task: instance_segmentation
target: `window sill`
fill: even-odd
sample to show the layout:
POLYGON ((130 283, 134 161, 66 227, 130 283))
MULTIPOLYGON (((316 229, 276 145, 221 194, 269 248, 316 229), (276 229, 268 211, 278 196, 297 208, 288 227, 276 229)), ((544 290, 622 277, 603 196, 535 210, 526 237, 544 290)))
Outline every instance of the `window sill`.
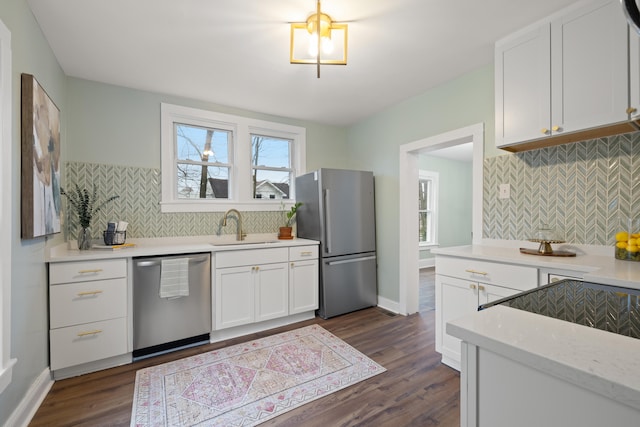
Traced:
MULTIPOLYGON (((200 200, 172 202, 161 202, 161 213, 207 212, 225 212, 229 209, 234 208, 240 211, 254 212, 269 211, 278 211, 282 210, 282 199, 273 199, 275 200, 252 201, 220 201, 200 200)), ((284 210, 289 210, 291 206, 295 203, 295 200, 287 199, 284 203, 284 210)))

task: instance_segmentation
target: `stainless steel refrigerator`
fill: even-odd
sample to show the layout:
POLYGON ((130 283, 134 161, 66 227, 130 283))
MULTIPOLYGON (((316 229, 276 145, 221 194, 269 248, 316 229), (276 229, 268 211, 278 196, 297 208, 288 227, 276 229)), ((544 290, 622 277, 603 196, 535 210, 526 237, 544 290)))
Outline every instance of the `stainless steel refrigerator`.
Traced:
POLYGON ((377 276, 374 196, 374 178, 372 172, 323 168, 296 178, 295 184, 296 200, 303 203, 296 214, 297 236, 320 241, 320 300, 318 314, 325 319, 361 309, 377 305, 377 276))

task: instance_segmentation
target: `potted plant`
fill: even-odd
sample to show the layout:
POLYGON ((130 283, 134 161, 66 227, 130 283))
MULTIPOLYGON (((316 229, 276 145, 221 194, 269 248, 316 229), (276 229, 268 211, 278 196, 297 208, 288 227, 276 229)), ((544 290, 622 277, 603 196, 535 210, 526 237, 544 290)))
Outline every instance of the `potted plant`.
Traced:
MULTIPOLYGON (((298 209, 302 204, 301 202, 297 202, 292 206, 288 212, 286 212, 286 225, 281 227, 280 226, 278 238, 281 239, 293 239, 292 231, 292 227, 293 219, 298 209)), ((282 205, 284 209, 284 204, 282 204, 282 205)))
POLYGON ((61 187, 60 191, 67 199, 71 208, 74 210, 77 215, 80 228, 78 229, 77 238, 79 250, 86 250, 91 248, 91 236, 90 227, 92 218, 96 214, 108 203, 119 197, 118 195, 111 196, 102 203, 97 203, 97 190, 94 186, 91 194, 87 189, 81 189, 75 183, 75 191, 67 192, 61 187))

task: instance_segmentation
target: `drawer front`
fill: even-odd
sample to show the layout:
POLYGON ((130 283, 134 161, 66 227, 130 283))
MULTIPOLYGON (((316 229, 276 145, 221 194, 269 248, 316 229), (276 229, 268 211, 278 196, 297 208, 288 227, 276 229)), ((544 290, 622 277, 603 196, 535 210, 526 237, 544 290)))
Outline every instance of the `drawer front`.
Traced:
POLYGON ((215 253, 215 263, 216 268, 220 268, 242 266, 283 262, 288 262, 288 247, 281 247, 279 248, 275 248, 246 250, 224 251, 215 253))
POLYGON ((55 370, 77 365, 127 353, 127 330, 125 317, 106 321, 51 330, 50 334, 51 369, 55 370))
POLYGON ((537 287, 538 283, 538 275, 537 268, 526 266, 506 264, 476 260, 472 259, 436 256, 436 273, 452 277, 455 277, 471 281, 479 282, 521 290, 528 290, 537 287))
POLYGON ((311 245, 307 246, 289 247, 289 261, 299 261, 311 259, 318 259, 318 245, 311 245))
POLYGON ((49 266, 49 284, 69 283, 108 279, 126 277, 127 265, 125 259, 113 259, 109 260, 101 260, 74 262, 51 263, 49 266))
POLYGON ((50 287, 50 325, 51 329, 110 319, 127 316, 127 280, 123 278, 115 279, 57 285, 50 287))

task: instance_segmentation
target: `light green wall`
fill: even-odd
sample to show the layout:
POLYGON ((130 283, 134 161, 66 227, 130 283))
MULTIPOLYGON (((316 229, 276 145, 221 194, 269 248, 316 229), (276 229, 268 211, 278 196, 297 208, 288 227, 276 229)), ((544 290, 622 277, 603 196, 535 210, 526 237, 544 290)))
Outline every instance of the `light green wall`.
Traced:
POLYGON ((485 148, 494 144, 494 95, 493 66, 489 65, 467 74, 385 110, 362 121, 349 129, 348 140, 351 167, 372 170, 376 178, 376 205, 379 295, 395 302, 399 300, 399 242, 402 236, 398 236, 399 230, 399 149, 401 145, 481 122, 485 122, 485 148))
POLYGON ((155 93, 136 90, 74 78, 68 78, 68 152, 66 158, 71 161, 151 168, 160 168, 160 103, 163 102, 241 116, 299 126, 306 128, 307 154, 307 167, 309 171, 322 167, 346 168, 346 157, 344 153, 347 132, 345 128, 331 126, 252 112, 200 101, 155 93))
POLYGON ((1 0, 0 5, 0 20, 10 29, 12 40, 12 139, 1 143, 12 143, 12 187, 11 202, 12 206, 11 235, 1 237, 11 239, 12 252, 11 303, 11 357, 17 359, 11 384, 0 394, 0 425, 4 425, 36 379, 48 367, 48 311, 46 266, 44 260, 45 238, 21 240, 20 235, 20 125, 21 73, 33 74, 61 111, 62 150, 65 151, 64 141, 66 118, 66 79, 24 0, 1 0))
MULTIPOLYGON (((0 18, 12 33, 13 65, 13 114, 12 233, 12 356, 18 359, 12 383, 0 396, 0 426, 5 422, 24 397, 28 389, 48 365, 48 343, 46 267, 44 262, 46 246, 60 242, 62 237, 57 235, 46 242, 44 238, 22 241, 20 237, 20 73, 32 73, 61 110, 62 142, 62 160, 141 167, 158 167, 160 163, 159 138, 160 123, 159 102, 166 102, 236 114, 307 127, 307 169, 311 170, 321 167, 348 168, 373 170, 376 176, 376 204, 380 295, 398 301, 398 166, 398 147, 402 144, 480 122, 486 122, 485 140, 487 147, 493 146, 493 68, 488 66, 414 97, 369 118, 348 129, 277 117, 191 100, 123 88, 67 77, 63 73, 24 0, 3 0, 0 4, 0 18)), ((484 155, 495 155, 500 151, 488 147, 484 155)))
MULTIPOLYGON (((419 157, 419 169, 424 170, 438 172, 439 176, 438 207, 438 241, 439 247, 446 247, 472 244, 472 174, 473 170, 471 162, 464 162, 424 155, 419 157)), ((434 256, 425 254, 420 257, 425 258, 434 256)))

